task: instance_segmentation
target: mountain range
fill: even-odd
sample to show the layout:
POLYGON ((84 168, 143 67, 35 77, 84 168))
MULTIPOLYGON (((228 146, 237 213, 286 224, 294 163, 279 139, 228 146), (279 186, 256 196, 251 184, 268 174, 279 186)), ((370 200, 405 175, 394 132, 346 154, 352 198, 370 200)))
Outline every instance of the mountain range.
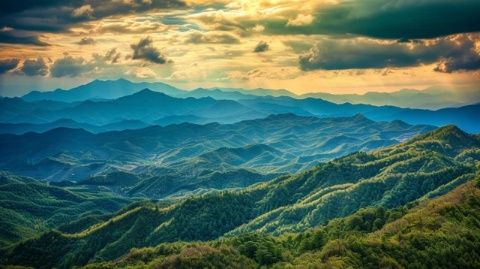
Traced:
MULTIPOLYGON (((377 106, 362 104, 336 104, 321 99, 311 98, 300 99, 286 96, 255 96, 251 98, 236 100, 218 100, 211 97, 194 98, 190 97, 173 97, 160 92, 145 89, 116 99, 104 100, 92 100, 70 103, 43 100, 34 102, 28 102, 19 98, 0 98, 0 105, 6 108, 1 110, 0 121, 5 124, 51 124, 56 121, 67 119, 86 124, 100 126, 113 124, 125 121, 143 122, 149 125, 159 124, 163 125, 182 122, 205 123, 213 122, 226 123, 234 123, 242 120, 262 118, 272 114, 291 113, 303 116, 334 117, 341 117, 352 116, 360 113, 373 120, 382 121, 401 120, 410 124, 423 124, 439 126, 454 124, 466 131, 474 133, 480 131, 476 116, 480 109, 480 104, 435 110, 415 109, 390 106, 377 106)), ((14 129, 17 127, 9 125, 3 129, 14 129)), ((41 129, 32 125, 30 130, 41 129)))
POLYGON ((440 87, 430 87, 423 90, 404 89, 394 92, 369 92, 362 94, 341 94, 319 93, 309 93, 301 95, 302 98, 310 97, 323 99, 335 103, 341 103, 370 104, 379 106, 386 105, 397 106, 407 108, 439 109, 446 107, 453 107, 463 106, 480 102, 480 90, 475 88, 470 88, 458 90, 453 90, 440 87))
POLYGON ((152 90, 162 92, 171 95, 176 95, 182 93, 182 91, 172 86, 160 82, 152 83, 143 82, 139 83, 135 83, 124 79, 119 79, 117 80, 94 80, 89 83, 67 90, 58 89, 51 91, 32 91, 23 96, 22 99, 28 102, 45 100, 70 103, 75 102, 79 102, 89 100, 116 99, 127 95, 131 95, 143 89, 148 88, 152 90))
POLYGON ((355 95, 335 95, 320 93, 297 95, 286 90, 226 88, 199 88, 187 91, 162 83, 137 83, 122 79, 113 81, 96 80, 69 90, 34 91, 20 98, 0 98, 0 268, 340 268, 480 268, 480 136, 478 91, 467 89, 460 94, 441 88, 355 95))
POLYGON ((0 157, 0 169, 21 175, 52 181, 61 181, 66 180, 92 183, 91 178, 119 171, 135 175, 139 178, 123 190, 131 195, 142 195, 158 198, 168 195, 200 189, 242 187, 271 178, 276 175, 295 172, 313 167, 317 164, 359 150, 365 151, 398 143, 420 133, 432 130, 432 126, 420 125, 412 126, 400 121, 386 122, 375 122, 360 115, 342 118, 329 118, 303 117, 291 114, 281 114, 255 120, 242 121, 234 124, 223 124, 213 123, 202 125, 185 123, 163 127, 155 126, 133 130, 114 131, 95 134, 82 129, 58 128, 42 133, 27 133, 22 135, 0 134, 0 145, 4 154, 0 157), (216 182, 227 176, 230 178, 222 184, 216 182))
MULTIPOLYGON (((472 182, 478 172, 480 137, 467 134, 453 126, 446 126, 395 145, 367 153, 362 152, 350 154, 297 174, 281 176, 271 181, 254 185, 245 189, 222 192, 214 192, 181 199, 171 204, 153 202, 134 205, 110 218, 87 228, 81 227, 67 231, 52 231, 9 248, 1 259, 7 264, 16 264, 41 268, 58 267, 64 268, 94 262, 116 260, 133 247, 155 246, 161 242, 211 240, 224 236, 225 240, 234 240, 239 247, 252 231, 252 236, 266 234, 277 235, 299 233, 304 238, 311 238, 310 228, 327 224, 323 231, 344 227, 350 230, 350 235, 355 235, 354 230, 370 232, 384 228, 379 233, 384 236, 395 236, 399 230, 417 226, 410 226, 409 221, 393 224, 399 219, 411 220, 413 215, 422 216, 421 223, 428 216, 439 222, 425 222, 425 229, 435 229, 443 226, 445 222, 435 218, 433 213, 422 213, 422 207, 404 211, 416 203, 427 201, 446 194, 444 199, 432 203, 457 203, 470 212, 478 211, 478 192, 472 182), (380 210, 359 210, 367 207, 376 207, 380 210), (344 221, 334 218, 349 216, 344 221), (471 198, 461 198, 463 194, 471 198), (454 191, 457 186, 464 186, 454 191)), ((266 249, 270 259, 260 256, 253 256, 256 262, 268 264, 282 261, 283 252, 277 252, 273 249, 266 249)), ((461 216, 473 220, 468 215, 450 210, 443 206, 437 211, 453 221, 461 216)), ((324 256, 326 251, 334 248, 323 241, 304 246, 303 250, 321 248, 324 256)), ((323 238, 328 241, 340 236, 326 233, 323 238)), ((344 245, 356 252, 361 250, 354 246, 344 245)), ((134 262, 139 256, 132 254, 130 261, 134 262)), ((162 255, 172 255, 177 252, 173 250, 162 255)), ((431 204, 427 208, 436 208, 435 204, 431 204)), ((185 262, 193 262, 190 257, 185 262)))
POLYGON ((191 90, 183 90, 161 82, 150 83, 146 82, 132 82, 125 79, 119 79, 117 80, 94 80, 86 84, 67 90, 58 89, 49 91, 32 91, 21 97, 27 101, 34 101, 47 100, 65 102, 75 102, 99 99, 115 99, 124 96, 133 94, 147 88, 155 91, 162 92, 173 97, 182 98, 192 97, 196 98, 209 97, 219 100, 236 100, 251 99, 260 96, 271 96, 276 97, 285 96, 299 99, 310 98, 317 98, 336 103, 370 104, 379 106, 388 105, 409 108, 437 109, 445 107, 458 106, 462 106, 480 102, 480 90, 469 88, 455 91, 444 87, 430 87, 423 90, 404 89, 394 92, 367 92, 363 94, 334 94, 321 92, 317 92, 302 94, 296 94, 284 89, 267 89, 259 88, 255 89, 229 88, 216 87, 212 88, 198 88, 191 90))

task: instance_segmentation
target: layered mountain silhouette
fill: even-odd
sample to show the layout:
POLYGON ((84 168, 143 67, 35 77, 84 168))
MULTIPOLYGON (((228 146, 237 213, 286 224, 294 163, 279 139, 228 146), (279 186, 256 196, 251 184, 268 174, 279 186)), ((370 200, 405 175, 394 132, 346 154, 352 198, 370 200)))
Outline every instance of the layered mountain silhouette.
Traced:
POLYGON ((145 82, 139 83, 135 83, 122 78, 117 80, 94 80, 89 83, 67 90, 57 89, 53 91, 42 92, 40 91, 33 91, 21 97, 28 102, 46 100, 71 103, 72 102, 100 99, 114 99, 133 94, 141 90, 146 88, 172 95, 180 94, 182 91, 172 86, 160 82, 150 83, 145 82))
POLYGON ((117 80, 94 80, 86 84, 67 90, 58 89, 50 91, 32 91, 21 98, 28 101, 50 100, 64 102, 74 102, 99 99, 115 99, 124 96, 133 94, 146 88, 175 97, 182 98, 192 97, 196 98, 211 97, 220 100, 236 100, 251 99, 260 96, 271 96, 276 97, 285 96, 302 99, 305 98, 315 98, 322 99, 339 104, 343 103, 370 104, 379 106, 386 105, 405 107, 436 109, 452 106, 458 106, 467 105, 480 102, 480 95, 478 89, 463 89, 456 91, 443 87, 432 87, 422 90, 404 89, 393 92, 368 92, 364 94, 334 94, 319 92, 298 95, 284 89, 266 89, 260 88, 254 89, 232 88, 223 88, 219 87, 209 88, 199 88, 189 91, 183 90, 161 82, 150 83, 144 82, 132 82, 125 79, 119 79, 117 80))
POLYGON ((477 89, 463 89, 454 91, 445 88, 431 87, 423 90, 404 89, 394 92, 368 92, 364 94, 341 94, 319 93, 310 93, 302 95, 301 97, 309 97, 318 98, 337 103, 344 103, 346 102, 359 104, 388 105, 403 107, 407 108, 410 107, 417 108, 438 109, 451 106, 459 106, 472 104, 480 102, 480 91, 477 89))
POLYGON ((466 131, 475 133, 480 131, 476 116, 480 109, 480 104, 454 108, 447 108, 436 110, 412 109, 389 106, 377 106, 361 104, 336 104, 321 99, 311 98, 298 99, 286 96, 253 96, 249 98, 237 100, 219 100, 209 97, 195 98, 191 97, 183 98, 172 97, 161 92, 144 89, 133 94, 110 100, 90 100, 73 103, 67 103, 52 101, 27 102, 18 98, 2 98, 0 102, 3 107, 8 108, 1 111, 0 116, 0 122, 14 124, 22 123, 39 124, 51 123, 63 119, 68 119, 81 123, 99 126, 125 121, 140 121, 149 124, 167 124, 184 122, 205 123, 211 122, 232 123, 249 119, 263 118, 271 114, 290 113, 303 116, 334 117, 352 116, 360 113, 373 120, 387 121, 401 120, 411 124, 425 124, 439 126, 454 124, 466 131))

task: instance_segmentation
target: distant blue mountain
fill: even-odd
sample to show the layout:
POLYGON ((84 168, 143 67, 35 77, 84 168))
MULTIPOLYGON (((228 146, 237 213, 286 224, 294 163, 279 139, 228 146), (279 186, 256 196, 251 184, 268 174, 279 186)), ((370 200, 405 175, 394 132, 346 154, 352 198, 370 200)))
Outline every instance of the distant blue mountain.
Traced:
POLYGON ((237 102, 261 112, 267 113, 272 110, 276 113, 286 113, 290 112, 300 115, 309 115, 333 117, 351 116, 360 113, 373 120, 388 121, 397 120, 401 120, 410 124, 426 124, 440 126, 451 124, 457 125, 465 131, 473 133, 480 133, 480 127, 478 116, 480 112, 480 103, 461 107, 447 108, 437 110, 415 109, 403 108, 392 106, 377 106, 361 104, 352 104, 348 103, 338 104, 332 103, 321 99, 311 98, 299 99, 288 97, 273 97, 267 96, 253 99, 243 100, 237 102))
POLYGON ((260 96, 286 96, 295 97, 296 95, 286 90, 255 89, 227 88, 198 88, 190 91, 182 90, 167 84, 159 82, 152 83, 142 82, 134 82, 124 79, 116 80, 94 80, 88 83, 68 90, 58 89, 50 91, 33 91, 23 96, 22 99, 30 102, 44 100, 64 102, 76 102, 89 100, 116 99, 124 96, 131 95, 147 88, 153 91, 164 93, 173 97, 184 98, 192 97, 196 98, 211 97, 218 100, 235 100, 248 99, 260 96))
POLYGON ((151 83, 144 82, 136 83, 123 79, 119 79, 117 80, 95 80, 89 83, 67 90, 58 89, 53 91, 39 92, 41 91, 33 91, 23 96, 22 99, 29 101, 50 100, 64 102, 75 102, 96 99, 114 99, 133 94, 146 88, 156 91, 162 92, 169 95, 179 95, 182 91, 174 87, 164 83, 159 82, 151 83))
POLYGON ((218 100, 210 97, 194 98, 176 98, 163 93, 145 89, 130 95, 111 100, 90 100, 73 103, 66 103, 51 101, 28 102, 18 98, 0 98, 0 104, 9 109, 2 109, 0 113, 0 122, 7 123, 31 123, 42 124, 64 119, 70 119, 77 122, 100 126, 128 120, 142 121, 148 124, 165 124, 185 122, 206 123, 210 122, 231 123, 243 120, 261 118, 272 114, 291 113, 302 116, 333 117, 349 117, 360 113, 371 119, 383 121, 401 120, 410 124, 425 124, 439 126, 454 124, 468 132, 475 133, 480 132, 480 125, 477 118, 480 112, 480 104, 471 105, 462 107, 433 110, 401 108, 393 106, 378 106, 346 103, 338 104, 315 98, 309 98, 299 99, 286 96, 275 97, 269 96, 254 96, 250 98, 238 100, 218 100))
POLYGON ((314 92, 298 95, 284 89, 266 89, 260 88, 252 89, 215 87, 211 88, 199 88, 189 91, 180 89, 164 83, 158 82, 153 83, 141 82, 132 82, 125 79, 120 79, 116 80, 95 80, 83 85, 67 90, 58 89, 51 91, 33 91, 21 97, 27 101, 33 101, 46 100, 66 102, 76 102, 89 100, 108 99, 114 99, 135 93, 147 88, 151 90, 164 93, 173 97, 182 98, 192 97, 196 98, 209 97, 219 100, 242 100, 268 96, 277 97, 285 96, 299 99, 312 98, 320 99, 339 104, 347 103, 360 104, 368 104, 380 106, 385 105, 389 105, 407 108, 418 108, 437 109, 447 107, 459 106, 472 104, 480 102, 480 91, 476 88, 472 88, 457 90, 453 90, 440 87, 433 87, 422 90, 403 89, 395 92, 368 92, 364 94, 334 94, 319 92, 314 92))
POLYGON ((364 94, 336 94, 317 92, 309 93, 301 95, 300 98, 309 98, 307 97, 319 98, 339 104, 349 102, 359 104, 386 105, 390 105, 402 107, 438 109, 443 107, 462 106, 480 102, 480 89, 476 88, 472 88, 457 90, 453 90, 444 88, 431 87, 423 90, 404 89, 393 92, 368 92, 364 94))
MULTIPOLYGON (((164 180, 164 175, 170 175, 169 180, 184 179, 186 184, 195 178, 203 178, 207 180, 217 172, 226 173, 239 169, 251 170, 256 174, 295 172, 354 151, 374 149, 383 146, 390 145, 435 128, 431 126, 421 125, 414 126, 399 122, 375 122, 359 114, 352 117, 332 118, 303 117, 292 114, 281 114, 259 119, 243 121, 232 124, 211 123, 203 125, 187 123, 164 126, 152 126, 142 129, 115 131, 93 134, 82 129, 58 128, 42 133, 27 133, 22 135, 0 134, 0 169, 51 181, 70 180, 82 180, 96 174, 104 174, 117 170, 127 170, 136 174, 157 175, 164 180)), ((166 182, 162 183, 156 187, 164 189, 166 182)))

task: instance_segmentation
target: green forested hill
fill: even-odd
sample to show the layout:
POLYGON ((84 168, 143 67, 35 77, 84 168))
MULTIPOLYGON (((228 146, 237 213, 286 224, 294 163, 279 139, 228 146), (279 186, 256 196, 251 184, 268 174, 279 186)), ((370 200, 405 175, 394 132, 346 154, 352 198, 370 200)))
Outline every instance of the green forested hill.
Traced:
MULTIPOLYGON (((41 267, 83 265, 89 262, 116 259, 133 247, 154 246, 163 242, 203 240, 212 240, 223 235, 238 236, 252 232, 269 233, 275 235, 304 231, 316 226, 326 224, 329 220, 349 215, 365 207, 397 208, 414 201, 421 201, 442 195, 473 178, 478 170, 480 138, 465 133, 453 126, 447 126, 414 138, 401 144, 368 153, 355 153, 318 166, 303 173, 282 177, 241 190, 199 195, 170 204, 144 203, 133 207, 110 219, 90 227, 80 232, 70 233, 54 231, 45 234, 36 239, 26 241, 10 248, 4 258, 6 262, 41 267)), ((373 225, 378 228, 384 219, 373 225)))
POLYGON ((327 225, 297 233, 289 233, 279 237, 257 234, 247 234, 204 243, 166 243, 150 248, 133 249, 127 255, 116 261, 90 264, 86 268, 255 268, 262 266, 277 268, 480 268, 480 178, 477 182, 471 181, 463 184, 447 194, 435 199, 421 202, 418 205, 387 210, 381 207, 363 209, 350 216, 330 221, 327 225))
POLYGON ((254 231, 278 233, 295 230, 300 230, 320 224, 336 217, 348 215, 363 207, 375 205, 391 208, 425 197, 431 197, 445 193, 474 176, 478 168, 480 141, 477 137, 467 134, 453 126, 446 126, 398 145, 369 153, 355 153, 319 166, 313 170, 285 179, 279 179, 263 186, 267 193, 259 203, 270 210, 234 231, 233 234, 254 231), (272 211, 271 205, 277 205, 272 211))
POLYGON ((47 185, 30 178, 20 177, 4 173, 0 173, 0 247, 4 247, 10 244, 39 234, 57 226, 71 222, 74 219, 85 217, 89 216, 90 222, 82 225, 90 225, 101 219, 103 215, 113 213, 117 211, 128 203, 127 199, 121 198, 107 191, 99 189, 92 191, 81 188, 65 189, 47 185))

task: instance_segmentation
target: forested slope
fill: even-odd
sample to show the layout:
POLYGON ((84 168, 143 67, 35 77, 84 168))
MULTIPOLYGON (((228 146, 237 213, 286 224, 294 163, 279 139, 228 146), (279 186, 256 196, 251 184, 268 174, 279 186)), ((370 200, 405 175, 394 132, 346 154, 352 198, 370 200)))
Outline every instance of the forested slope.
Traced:
MULTIPOLYGON (((448 126, 414 138, 401 144, 368 153, 355 153, 318 166, 300 174, 285 176, 241 190, 212 193, 190 197, 171 204, 145 203, 135 206, 119 215, 79 232, 69 233, 52 231, 34 240, 29 240, 9 249, 5 258, 7 262, 42 267, 83 265, 89 262, 116 259, 133 247, 154 246, 162 242, 212 240, 224 235, 238 236, 252 232, 279 235, 294 232, 301 232, 326 223, 335 218, 347 216, 365 207, 398 208, 415 201, 425 200, 444 194, 473 178, 478 171, 480 142, 479 137, 467 134, 453 126, 448 126)), ((381 222, 374 225, 379 228, 381 222)))
POLYGON ((299 233, 290 233, 278 237, 256 234, 247 234, 204 243, 166 243, 150 248, 134 249, 117 261, 91 264, 85 268, 244 268, 257 268, 261 266, 277 268, 479 268, 480 261, 480 180, 465 183, 448 193, 436 199, 421 202, 417 205, 411 205, 389 210, 380 207, 363 209, 350 216, 330 221, 326 226, 322 226, 299 233))

